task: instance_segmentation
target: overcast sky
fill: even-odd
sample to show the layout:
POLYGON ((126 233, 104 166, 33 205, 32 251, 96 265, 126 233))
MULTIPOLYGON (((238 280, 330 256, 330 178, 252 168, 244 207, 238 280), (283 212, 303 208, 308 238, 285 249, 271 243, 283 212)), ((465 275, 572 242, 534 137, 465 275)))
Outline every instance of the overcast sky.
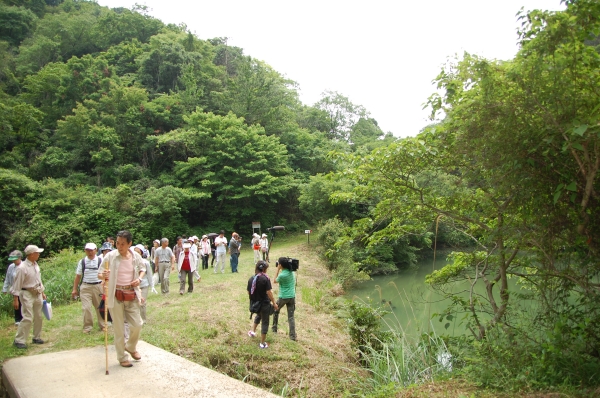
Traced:
POLYGON ((517 12, 521 9, 564 9, 559 0, 471 0, 371 1, 306 0, 302 1, 248 0, 97 0, 103 6, 131 8, 135 3, 148 5, 151 15, 167 23, 184 24, 200 38, 228 37, 230 45, 243 48, 245 54, 264 61, 282 74, 298 83, 302 102, 312 106, 325 90, 337 91, 367 109, 385 132, 391 131, 396 136, 415 136, 427 123, 428 112, 421 107, 434 90, 432 81, 447 60, 466 51, 492 59, 511 59, 517 51, 517 12))

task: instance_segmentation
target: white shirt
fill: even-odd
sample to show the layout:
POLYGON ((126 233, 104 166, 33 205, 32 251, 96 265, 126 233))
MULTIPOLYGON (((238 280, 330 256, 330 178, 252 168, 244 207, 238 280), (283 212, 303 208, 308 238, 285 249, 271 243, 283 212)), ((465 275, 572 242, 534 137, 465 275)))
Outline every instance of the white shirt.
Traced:
POLYGON ((223 237, 219 236, 215 238, 216 253, 224 253, 227 251, 227 247, 228 241, 226 237, 223 237))

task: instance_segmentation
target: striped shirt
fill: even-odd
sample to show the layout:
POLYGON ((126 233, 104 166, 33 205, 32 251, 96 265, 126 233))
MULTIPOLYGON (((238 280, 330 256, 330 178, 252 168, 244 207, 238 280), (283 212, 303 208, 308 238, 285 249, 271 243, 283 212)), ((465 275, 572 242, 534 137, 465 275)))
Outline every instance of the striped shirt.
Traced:
POLYGON ((98 277, 98 270, 99 266, 98 265, 99 259, 96 255, 91 261, 87 256, 78 262, 76 273, 78 275, 83 275, 83 283, 88 283, 95 284, 102 281, 98 277), (85 272, 83 272, 82 267, 82 261, 85 261, 85 272))

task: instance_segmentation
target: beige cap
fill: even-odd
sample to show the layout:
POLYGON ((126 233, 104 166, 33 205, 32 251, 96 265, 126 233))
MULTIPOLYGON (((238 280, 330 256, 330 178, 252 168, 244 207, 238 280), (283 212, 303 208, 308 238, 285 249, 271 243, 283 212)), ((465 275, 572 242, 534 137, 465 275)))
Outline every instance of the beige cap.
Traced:
POLYGON ((33 245, 29 245, 25 248, 24 252, 26 256, 36 252, 39 253, 43 252, 45 250, 42 248, 37 247, 39 246, 33 245))
POLYGON ((83 249, 88 250, 88 249, 91 250, 96 250, 97 248, 96 244, 92 242, 88 242, 90 243, 86 243, 85 248, 83 249))

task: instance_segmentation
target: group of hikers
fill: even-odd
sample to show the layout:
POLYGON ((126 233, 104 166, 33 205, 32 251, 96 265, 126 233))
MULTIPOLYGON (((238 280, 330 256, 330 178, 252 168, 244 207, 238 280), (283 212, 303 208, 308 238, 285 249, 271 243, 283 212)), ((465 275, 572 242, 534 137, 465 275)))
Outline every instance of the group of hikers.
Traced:
MULTIPOLYGON (((168 239, 155 240, 151 249, 141 244, 133 245, 133 235, 125 230, 116 234, 116 241, 109 236, 99 249, 93 241, 84 245, 85 256, 77 263, 71 298, 80 298, 83 312, 83 333, 88 334, 93 331, 93 320, 95 312, 99 330, 105 331, 107 327, 104 311, 108 310, 107 316, 113 327, 115 348, 120 365, 124 367, 134 366, 129 359, 140 360, 141 356, 136 349, 142 326, 146 320, 146 302, 150 290, 159 283, 163 294, 169 294, 169 276, 177 264, 180 285, 179 290, 180 295, 184 294, 187 279, 187 293, 193 293, 193 280, 200 281, 201 277, 198 267, 201 260, 201 269, 208 269, 208 256, 213 255, 212 264, 215 275, 219 269, 224 274, 225 255, 229 252, 231 272, 236 274, 242 238, 234 231, 229 242, 222 230, 215 238, 204 235, 200 238, 194 236, 177 238, 177 244, 170 249, 168 239)), ((32 344, 45 344, 41 338, 42 322, 42 306, 46 297, 39 267, 37 262, 44 249, 29 244, 24 251, 26 259, 22 260, 23 254, 18 250, 11 252, 8 259, 11 263, 7 270, 2 292, 13 295, 14 318, 17 331, 13 345, 21 349, 27 348, 27 340, 33 325, 32 344)), ((255 273, 248 282, 247 288, 250 300, 256 304, 251 309, 256 315, 249 336, 256 337, 256 327, 262 323, 259 348, 269 347, 265 340, 271 315, 273 319, 272 331, 276 333, 280 307, 287 306, 290 339, 296 340, 294 316, 295 306, 295 276, 285 261, 276 261, 277 269, 274 282, 281 284, 277 303, 273 297, 271 280, 267 274, 269 266, 269 246, 266 234, 259 235, 254 233, 251 243, 254 254, 255 273)))

